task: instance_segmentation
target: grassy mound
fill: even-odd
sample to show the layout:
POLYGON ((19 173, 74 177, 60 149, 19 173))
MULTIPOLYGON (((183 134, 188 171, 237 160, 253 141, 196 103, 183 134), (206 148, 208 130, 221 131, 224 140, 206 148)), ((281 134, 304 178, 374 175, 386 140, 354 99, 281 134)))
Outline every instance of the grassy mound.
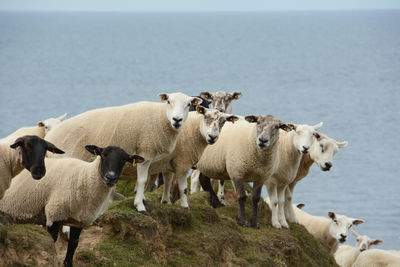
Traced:
MULTIPOLYGON (((237 204, 217 209, 209 207, 207 193, 201 192, 189 197, 190 210, 180 207, 179 202, 173 205, 160 204, 162 188, 154 192, 146 194, 146 206, 148 213, 144 215, 136 212, 133 206, 133 197, 129 197, 125 200, 113 202, 108 211, 100 217, 97 223, 99 231, 84 230, 75 257, 75 265, 81 266, 216 266, 324 266, 336 266, 335 262, 328 250, 313 238, 301 225, 291 225, 291 230, 279 230, 272 228, 270 221, 270 209, 262 202, 260 206, 260 229, 244 228, 240 227, 236 224, 237 204), (97 236, 96 242, 86 244, 84 240, 97 236)), ((49 254, 54 253, 54 247, 48 234, 41 227, 27 226, 8 226, 4 229, 0 227, 0 250, 10 251, 10 242, 15 252, 20 249, 19 255, 26 255, 41 254, 42 250, 49 254), (34 243, 26 242, 26 249, 22 246, 16 247, 18 242, 13 241, 18 233, 28 240, 42 240, 34 243)), ((54 262, 48 261, 44 254, 43 259, 38 257, 34 258, 30 261, 24 257, 13 257, 9 264, 43 265, 54 266, 54 262)), ((65 255, 66 244, 63 244, 60 254, 65 255)), ((246 209, 250 216, 251 206, 249 202, 246 209)), ((133 193, 133 187, 127 182, 126 186, 131 188, 133 193)), ((4 258, 0 253, 0 262, 4 258)), ((57 261, 61 263, 62 258, 57 261)))

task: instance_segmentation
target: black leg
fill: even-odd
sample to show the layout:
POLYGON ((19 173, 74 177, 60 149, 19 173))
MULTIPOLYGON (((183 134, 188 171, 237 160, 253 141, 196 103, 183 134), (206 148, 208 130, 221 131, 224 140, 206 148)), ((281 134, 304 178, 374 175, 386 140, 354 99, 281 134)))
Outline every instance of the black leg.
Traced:
POLYGON ((252 212, 252 216, 250 221, 250 225, 251 227, 259 229, 260 227, 260 225, 258 221, 258 203, 261 197, 262 185, 263 184, 258 184, 254 183, 253 185, 252 202, 252 208, 253 208, 252 212))
POLYGON ((162 173, 159 173, 158 179, 158 183, 157 188, 164 184, 164 181, 162 173))
POLYGON ((201 173, 200 172, 199 179, 200 183, 204 191, 210 192, 209 193, 209 197, 210 205, 214 208, 223 207, 223 205, 218 198, 211 184, 210 178, 201 173))
POLYGON ((79 237, 82 230, 82 228, 72 227, 70 229, 70 238, 68 242, 68 247, 66 255, 64 262, 64 266, 67 267, 72 267, 73 265, 73 258, 74 254, 79 242, 79 237))
POLYGON ((47 230, 48 232, 51 236, 54 242, 58 241, 57 240, 59 231, 62 225, 62 222, 60 221, 55 221, 57 222, 53 222, 53 224, 49 227, 47 227, 47 230))

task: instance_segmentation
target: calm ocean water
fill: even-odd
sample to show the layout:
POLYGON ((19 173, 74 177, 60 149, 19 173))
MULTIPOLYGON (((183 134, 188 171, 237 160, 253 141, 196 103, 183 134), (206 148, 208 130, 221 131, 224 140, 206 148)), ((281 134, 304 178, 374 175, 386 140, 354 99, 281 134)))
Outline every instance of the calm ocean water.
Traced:
MULTIPOLYGON (((309 176, 297 186, 293 201, 306 203, 306 212, 325 216, 330 210, 367 221, 354 229, 359 232, 384 241, 382 248, 400 250, 400 206, 399 187, 400 145, 398 135, 400 128, 400 11, 326 11, 322 12, 211 13, 168 13, 164 14, 104 13, 0 13, 0 136, 5 136, 21 126, 35 125, 39 120, 60 115, 67 111, 72 116, 90 109, 145 100, 158 101, 157 93, 179 91, 194 95, 203 90, 241 90, 244 96, 233 107, 234 113, 243 115, 256 114, 272 114, 288 122, 314 124, 324 121, 321 131, 336 139, 349 141, 349 146, 337 153, 332 171, 324 173, 314 166, 309 176)), ((354 238, 347 242, 354 246, 354 238)))

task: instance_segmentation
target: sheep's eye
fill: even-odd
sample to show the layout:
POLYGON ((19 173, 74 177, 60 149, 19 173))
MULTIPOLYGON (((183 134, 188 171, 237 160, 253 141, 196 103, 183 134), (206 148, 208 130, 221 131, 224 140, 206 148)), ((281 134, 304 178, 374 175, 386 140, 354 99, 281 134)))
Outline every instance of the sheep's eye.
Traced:
POLYGON ((336 219, 332 220, 337 224, 337 220, 336 219))
POLYGON ((167 104, 170 104, 170 102, 171 101, 167 100, 167 104))
POLYGON ((188 107, 192 104, 190 103, 186 105, 188 106, 186 107, 188 107))

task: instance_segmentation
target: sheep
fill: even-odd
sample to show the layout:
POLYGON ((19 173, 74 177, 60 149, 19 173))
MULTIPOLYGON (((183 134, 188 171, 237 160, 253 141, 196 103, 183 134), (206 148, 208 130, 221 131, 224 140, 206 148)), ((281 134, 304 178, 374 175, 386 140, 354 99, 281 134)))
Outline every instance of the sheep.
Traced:
MULTIPOLYGON (((279 163, 279 128, 289 132, 291 129, 287 124, 276 118, 270 115, 253 115, 251 116, 246 116, 245 120, 239 120, 232 125, 228 124, 221 131, 219 140, 212 146, 208 146, 205 150, 200 160, 196 165, 197 169, 206 176, 221 180, 232 180, 238 196, 239 205, 238 220, 239 225, 247 227, 248 223, 246 218, 245 209, 246 196, 244 188, 244 183, 253 182, 253 191, 252 198, 253 210, 250 222, 250 227, 259 228, 258 215, 258 202, 260 198, 263 183, 277 170, 279 163)), ((209 190, 209 188, 204 188, 203 183, 202 185, 205 190, 209 190)))
POLYGON ((165 171, 165 182, 164 191, 162 199, 162 203, 170 203, 170 199, 171 173, 173 173, 178 184, 180 196, 182 197, 181 202, 181 206, 188 208, 187 197, 187 181, 186 176, 190 169, 197 163, 206 147, 217 142, 220 132, 226 121, 232 122, 233 123, 238 120, 238 117, 233 115, 222 113, 215 109, 208 109, 198 106, 196 111, 202 115, 202 116, 190 111, 189 116, 178 138, 176 147, 172 155, 168 158, 173 171, 165 171))
POLYGON ((2 198, 4 193, 11 183, 11 179, 21 172, 24 168, 29 171, 34 179, 41 179, 45 174, 46 170, 44 162, 44 158, 47 150, 54 153, 63 154, 64 152, 51 143, 46 141, 39 137, 34 135, 27 135, 18 138, 11 143, 9 143, 9 138, 0 140, 0 199, 2 198))
POLYGON ((344 243, 347 239, 349 229, 354 225, 358 225, 364 222, 363 220, 351 218, 343 215, 337 214, 331 211, 327 213, 330 219, 320 216, 315 216, 311 215, 296 207, 293 207, 296 216, 300 224, 304 226, 307 230, 310 233, 318 240, 329 248, 332 255, 335 253, 338 247, 339 243, 344 243))
POLYGON ((121 148, 114 146, 110 146, 103 148, 92 145, 88 145, 84 148, 96 157, 93 162, 87 162, 79 159, 69 158, 46 158, 47 173, 39 182, 28 178, 28 173, 24 171, 16 177, 0 202, 0 212, 10 217, 17 223, 33 223, 46 226, 55 243, 62 224, 70 226, 70 235, 64 266, 72 266, 74 253, 79 241, 79 236, 83 228, 91 225, 107 208, 112 191, 117 183, 126 162, 133 164, 141 163, 145 160, 141 156, 128 154, 121 148))
MULTIPOLYGON (((217 109, 222 112, 229 113, 227 114, 232 114, 232 101, 237 100, 242 96, 242 92, 237 92, 231 93, 223 91, 216 92, 212 93, 205 91, 200 93, 200 97, 207 99, 211 99, 213 108, 217 109)), ((193 170, 191 177, 191 194, 198 192, 199 186, 199 178, 200 174, 197 170, 193 170)), ((218 198, 222 205, 226 205, 224 198, 224 181, 219 179, 218 188, 218 198)))
POLYGON ((334 257, 338 265, 342 267, 351 267, 356 260, 360 253, 368 249, 370 249, 371 245, 378 245, 382 243, 382 241, 377 239, 372 239, 369 237, 365 235, 362 236, 357 233, 353 230, 352 229, 352 233, 355 237, 357 241, 356 247, 346 245, 340 246, 338 248, 334 255, 334 257))
POLYGON ((352 266, 355 267, 369 267, 367 266, 376 267, 396 267, 400 266, 400 255, 386 250, 376 249, 369 249, 369 250, 362 252, 357 258, 355 262, 352 266))
POLYGON ((49 118, 43 121, 38 122, 37 126, 25 127, 23 127, 17 130, 6 137, 0 139, 0 142, 6 142, 10 143, 17 139, 19 137, 27 135, 35 135, 41 138, 44 138, 46 134, 57 126, 62 121, 63 121, 67 114, 66 112, 65 114, 64 114, 57 118, 49 118))
MULTIPOLYGON (((290 125, 293 131, 287 132, 281 131, 280 134, 279 156, 280 160, 278 169, 265 184, 266 184, 269 196, 271 200, 272 220, 272 225, 276 228, 280 229, 282 227, 289 228, 285 215, 285 206, 287 205, 285 202, 285 192, 290 192, 288 189, 288 185, 294 181, 303 155, 308 153, 314 137, 317 133, 315 132, 323 125, 322 121, 319 124, 312 126, 302 124, 294 125, 290 125)), ((292 211, 287 218, 289 222, 293 222, 297 223, 297 219, 292 211)), ((290 196, 290 207, 291 205, 291 194, 290 196)))
POLYGON ((134 205, 138 212, 145 213, 146 209, 144 203, 144 189, 148 176, 148 170, 151 163, 161 160, 171 154, 175 147, 177 138, 188 115, 190 104, 201 103, 201 99, 194 97, 190 97, 181 93, 177 93, 167 94, 163 93, 159 95, 161 101, 167 103, 140 102, 121 106, 98 109, 86 112, 69 119, 63 122, 46 136, 46 139, 67 148, 66 153, 68 156, 88 161, 92 159, 84 153, 83 146, 88 143, 95 143, 101 146, 112 144, 123 147, 129 153, 136 153, 141 155, 147 160, 142 164, 138 165, 137 170, 137 187, 134 205))

